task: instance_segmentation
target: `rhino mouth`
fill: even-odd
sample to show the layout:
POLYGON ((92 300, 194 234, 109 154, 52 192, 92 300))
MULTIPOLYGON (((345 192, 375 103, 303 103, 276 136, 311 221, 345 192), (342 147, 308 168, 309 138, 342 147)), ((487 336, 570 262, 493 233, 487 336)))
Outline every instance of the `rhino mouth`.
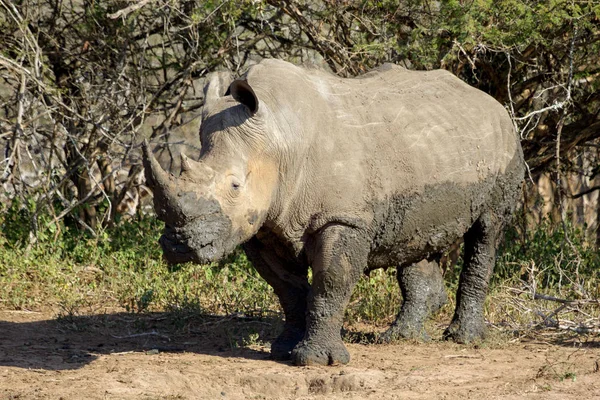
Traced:
POLYGON ((169 264, 175 264, 194 261, 194 252, 177 231, 172 227, 166 225, 163 233, 159 240, 159 243, 163 251, 163 256, 169 264))
POLYGON ((166 261, 170 264, 176 264, 188 262, 194 262, 200 264, 204 264, 216 261, 224 255, 225 249, 225 244, 223 238, 227 235, 220 229, 207 229, 206 222, 202 223, 194 223, 181 227, 172 226, 167 224, 159 241, 163 251, 163 255, 166 261))

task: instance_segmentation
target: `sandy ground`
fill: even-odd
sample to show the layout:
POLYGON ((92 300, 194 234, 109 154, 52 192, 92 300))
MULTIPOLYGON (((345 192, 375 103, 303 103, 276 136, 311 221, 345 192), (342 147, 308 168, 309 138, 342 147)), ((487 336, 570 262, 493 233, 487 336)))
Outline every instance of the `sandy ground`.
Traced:
POLYGON ((0 311, 0 399, 524 399, 600 399, 600 337, 593 337, 565 342, 550 341, 539 338, 478 347, 467 347, 435 340, 428 343, 401 342, 393 345, 347 344, 353 360, 348 366, 317 367, 297 367, 269 360, 268 347, 262 340, 272 338, 276 322, 236 317, 175 317, 165 314, 135 315, 115 312, 98 315, 56 318, 50 313, 0 311))

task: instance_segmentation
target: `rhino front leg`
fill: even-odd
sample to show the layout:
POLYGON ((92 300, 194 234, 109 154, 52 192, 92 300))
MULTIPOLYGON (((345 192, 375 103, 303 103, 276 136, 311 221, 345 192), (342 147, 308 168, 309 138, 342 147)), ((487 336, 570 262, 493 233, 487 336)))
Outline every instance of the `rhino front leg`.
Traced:
POLYGON ((285 316, 284 330, 271 345, 271 354, 273 359, 280 360, 289 359, 291 351, 305 336, 307 298, 310 288, 307 275, 307 267, 295 261, 284 262, 278 255, 255 238, 254 238, 243 245, 246 254, 255 268, 273 289, 278 297, 285 316))
POLYGON ((392 325, 379 339, 383 342, 389 342, 400 338, 411 339, 421 339, 425 340, 429 338, 424 329, 424 322, 429 315, 438 311, 447 302, 447 296, 440 267, 436 261, 421 260, 421 262, 404 267, 399 267, 397 275, 403 299, 402 305, 396 320, 392 325))
POLYGON ((321 231, 312 248, 312 262, 313 276, 312 291, 309 296, 306 333, 303 341, 299 343, 292 352, 292 361, 297 365, 321 365, 344 364, 349 362, 350 356, 341 338, 341 331, 345 309, 349 301, 353 289, 366 265, 368 250, 368 242, 360 230, 341 225, 332 225, 321 231))
POLYGON ((502 222, 493 211, 487 211, 479 218, 464 236, 464 265, 460 275, 459 286, 456 297, 456 307, 454 316, 451 323, 444 333, 444 338, 453 340, 459 343, 468 343, 483 339, 485 334, 485 326, 483 312, 483 307, 488 288, 489 279, 494 268, 497 238, 502 227, 502 222))

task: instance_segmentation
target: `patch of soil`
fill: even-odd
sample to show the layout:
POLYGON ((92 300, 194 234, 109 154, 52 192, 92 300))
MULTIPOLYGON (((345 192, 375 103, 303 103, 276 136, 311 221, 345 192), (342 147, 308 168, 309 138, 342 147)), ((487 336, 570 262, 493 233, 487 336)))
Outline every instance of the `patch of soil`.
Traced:
POLYGON ((116 312, 99 315, 55 318, 49 313, 0 311, 0 399, 289 399, 569 399, 600 399, 600 337, 590 337, 574 342, 550 342, 539 339, 493 346, 467 347, 440 341, 426 343, 402 342, 392 345, 368 344, 347 344, 353 360, 348 366, 317 367, 297 367, 269 360, 268 342, 280 327, 281 321, 260 320, 239 316, 222 317, 161 314, 136 315, 116 312))

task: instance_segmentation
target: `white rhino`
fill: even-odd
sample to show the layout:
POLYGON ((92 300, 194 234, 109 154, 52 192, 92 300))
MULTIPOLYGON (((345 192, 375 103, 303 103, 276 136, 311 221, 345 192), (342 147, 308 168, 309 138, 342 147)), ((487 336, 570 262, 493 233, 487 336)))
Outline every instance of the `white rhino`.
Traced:
POLYGON ((242 79, 232 80, 225 73, 214 74, 205 90, 205 104, 200 131, 202 147, 198 162, 182 156, 182 170, 178 178, 164 172, 145 145, 146 178, 153 190, 156 213, 166 224, 160 242, 168 262, 209 262, 223 257, 241 243, 253 265, 275 290, 285 314, 285 329, 272 345, 272 357, 279 359, 290 357, 296 365, 347 363, 350 358, 340 336, 345 306, 360 275, 375 268, 398 267, 398 279, 405 299, 397 320, 383 338, 420 335, 427 312, 440 306, 445 297, 440 271, 435 262, 450 245, 464 235, 465 263, 460 278, 455 315, 444 336, 462 343, 480 339, 484 333, 483 304, 494 264, 497 240, 516 203, 524 171, 522 149, 507 112, 497 101, 445 71, 411 71, 389 64, 355 79, 343 79, 320 70, 302 68, 283 61, 267 59, 251 67, 242 79), (312 286, 306 277, 310 267, 313 275, 312 286))

